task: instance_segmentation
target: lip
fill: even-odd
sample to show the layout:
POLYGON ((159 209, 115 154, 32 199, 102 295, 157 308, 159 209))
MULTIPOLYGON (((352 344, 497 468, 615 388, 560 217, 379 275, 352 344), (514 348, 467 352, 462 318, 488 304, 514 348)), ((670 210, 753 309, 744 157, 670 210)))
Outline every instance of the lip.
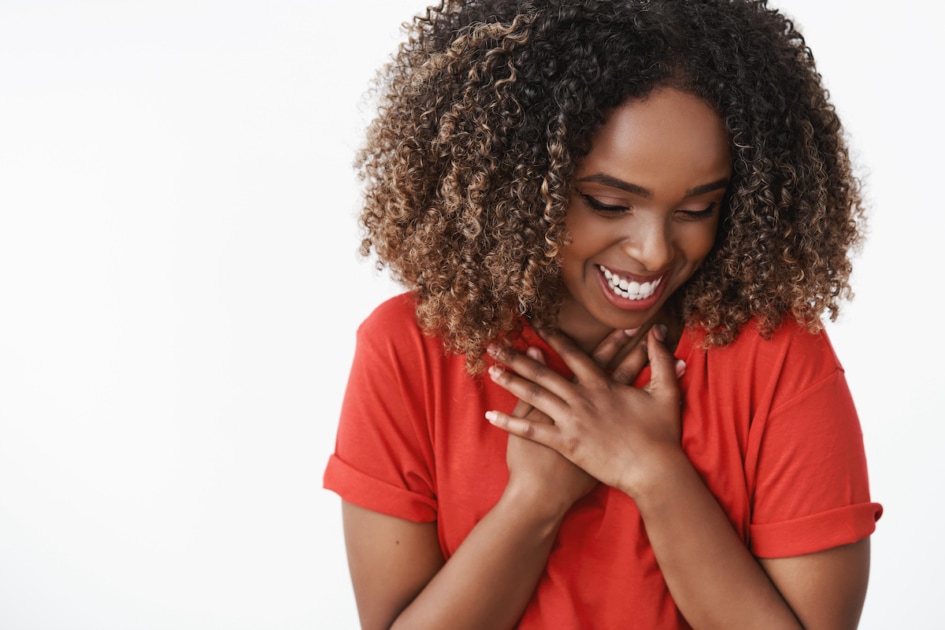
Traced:
POLYGON ((621 276, 641 283, 661 280, 653 294, 645 299, 633 300, 616 295, 610 288, 599 264, 594 267, 600 288, 604 295, 611 304, 620 309, 630 311, 640 311, 649 309, 659 302, 668 282, 669 271, 653 276, 643 276, 608 267, 606 268, 611 272, 621 276))

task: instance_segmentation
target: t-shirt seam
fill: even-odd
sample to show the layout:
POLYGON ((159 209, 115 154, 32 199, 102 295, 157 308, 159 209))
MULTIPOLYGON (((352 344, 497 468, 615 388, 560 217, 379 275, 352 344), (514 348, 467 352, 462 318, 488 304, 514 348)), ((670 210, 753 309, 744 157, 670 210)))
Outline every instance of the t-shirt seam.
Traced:
POLYGON ((846 373, 842 367, 836 366, 831 372, 822 378, 810 384, 803 389, 796 392, 788 399, 779 403, 775 406, 772 406, 767 415, 769 419, 773 416, 777 414, 783 409, 791 405, 798 399, 806 395, 824 384, 837 377, 838 374, 842 375, 846 373))

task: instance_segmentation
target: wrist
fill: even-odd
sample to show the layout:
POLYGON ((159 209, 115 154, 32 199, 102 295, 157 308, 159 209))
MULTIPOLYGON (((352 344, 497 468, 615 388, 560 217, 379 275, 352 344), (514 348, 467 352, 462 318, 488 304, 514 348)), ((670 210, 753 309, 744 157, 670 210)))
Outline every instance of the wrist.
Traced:
POLYGON ((528 527, 549 535, 554 535, 573 503, 548 493, 536 492, 534 488, 514 483, 510 480, 496 507, 515 514, 516 519, 528 527))
POLYGON ((622 483, 619 489, 632 498, 642 511, 647 507, 665 499, 684 477, 694 472, 694 467, 686 454, 678 444, 667 444, 651 450, 646 458, 642 459, 635 468, 635 473, 622 483))

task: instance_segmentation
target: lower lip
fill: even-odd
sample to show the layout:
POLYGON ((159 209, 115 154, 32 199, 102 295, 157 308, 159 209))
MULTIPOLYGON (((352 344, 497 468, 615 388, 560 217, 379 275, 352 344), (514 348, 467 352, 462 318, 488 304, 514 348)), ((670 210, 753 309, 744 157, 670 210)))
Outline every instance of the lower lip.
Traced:
POLYGON ((601 289, 609 302, 618 308, 629 311, 640 311, 648 309, 655 305, 659 300, 664 290, 667 283, 667 276, 660 276, 661 280, 653 294, 646 298, 634 300, 625 298, 614 293, 610 287, 600 268, 596 266, 596 272, 601 289))

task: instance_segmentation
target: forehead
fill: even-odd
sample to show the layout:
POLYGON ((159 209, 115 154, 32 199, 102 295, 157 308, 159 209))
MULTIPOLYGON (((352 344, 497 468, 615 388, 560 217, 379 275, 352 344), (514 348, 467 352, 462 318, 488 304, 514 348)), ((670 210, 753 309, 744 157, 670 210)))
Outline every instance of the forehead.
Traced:
POLYGON ((590 150, 577 167, 579 175, 601 172, 650 188, 675 184, 686 187, 728 176, 731 170, 729 136, 719 115, 702 99, 672 88, 664 88, 655 91, 645 98, 626 101, 608 114, 603 125, 592 137, 590 150))

